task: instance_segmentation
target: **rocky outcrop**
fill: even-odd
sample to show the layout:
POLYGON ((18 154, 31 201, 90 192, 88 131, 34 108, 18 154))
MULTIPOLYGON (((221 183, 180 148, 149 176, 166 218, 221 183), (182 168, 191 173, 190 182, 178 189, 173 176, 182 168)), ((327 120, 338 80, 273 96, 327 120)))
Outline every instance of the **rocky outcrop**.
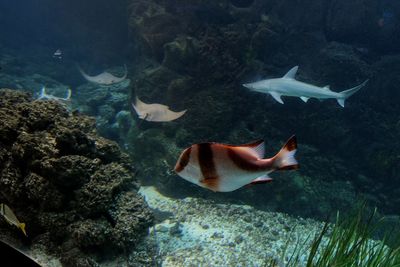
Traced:
MULTIPOLYGON (((41 244, 50 253, 59 257, 65 266, 95 266, 103 260, 125 255, 139 245, 148 228, 152 223, 152 215, 142 198, 136 193, 138 186, 135 176, 135 170, 126 154, 122 153, 116 143, 100 137, 95 132, 95 121, 91 118, 76 113, 71 114, 59 103, 52 101, 34 101, 25 93, 1 88, 0 93, 0 186, 0 202, 7 203, 27 226, 28 239, 24 243, 41 244)), ((18 231, 1 220, 0 226, 1 231, 24 238, 18 231)))

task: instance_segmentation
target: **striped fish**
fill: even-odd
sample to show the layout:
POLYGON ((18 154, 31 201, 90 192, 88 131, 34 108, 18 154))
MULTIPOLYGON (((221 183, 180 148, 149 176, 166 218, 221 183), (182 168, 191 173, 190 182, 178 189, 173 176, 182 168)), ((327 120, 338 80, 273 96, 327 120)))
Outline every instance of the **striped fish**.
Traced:
POLYGON ((11 209, 5 204, 1 203, 0 206, 0 213, 5 219, 9 224, 14 225, 19 228, 21 229, 25 236, 27 236, 25 229, 25 223, 21 223, 11 209))
POLYGON ((182 152, 177 162, 174 171, 181 177, 188 181, 216 192, 228 192, 233 191, 245 185, 253 183, 264 183, 272 180, 267 174, 277 170, 288 170, 297 169, 299 165, 294 157, 297 149, 296 137, 292 136, 278 153, 273 158, 264 158, 264 140, 259 140, 249 144, 239 145, 231 145, 215 143, 202 143, 193 145, 182 152))

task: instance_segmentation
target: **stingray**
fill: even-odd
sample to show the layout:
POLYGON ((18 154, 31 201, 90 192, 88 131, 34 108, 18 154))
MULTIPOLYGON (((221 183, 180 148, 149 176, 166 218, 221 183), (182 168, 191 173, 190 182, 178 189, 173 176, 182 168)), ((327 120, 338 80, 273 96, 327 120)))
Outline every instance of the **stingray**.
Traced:
POLYGON ((112 74, 108 72, 103 72, 99 74, 94 76, 90 76, 84 72, 82 68, 78 65, 78 69, 82 75, 87 81, 98 84, 103 85, 112 85, 118 83, 119 83, 125 80, 127 76, 127 69, 125 64, 124 66, 124 75, 121 77, 117 77, 112 74))
POLYGON ((151 104, 147 104, 143 102, 138 98, 136 97, 136 102, 131 104, 136 113, 138 114, 139 118, 145 120, 155 122, 166 122, 175 120, 179 118, 185 114, 186 110, 185 110, 178 112, 171 111, 168 106, 160 104, 155 103, 151 104))

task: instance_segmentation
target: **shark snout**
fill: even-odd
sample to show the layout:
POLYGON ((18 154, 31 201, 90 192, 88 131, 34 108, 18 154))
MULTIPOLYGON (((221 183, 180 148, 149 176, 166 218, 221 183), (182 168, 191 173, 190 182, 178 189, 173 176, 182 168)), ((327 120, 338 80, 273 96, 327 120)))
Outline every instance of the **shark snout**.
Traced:
POLYGON ((244 84, 241 85, 247 88, 250 89, 252 88, 252 87, 250 83, 246 83, 244 84))

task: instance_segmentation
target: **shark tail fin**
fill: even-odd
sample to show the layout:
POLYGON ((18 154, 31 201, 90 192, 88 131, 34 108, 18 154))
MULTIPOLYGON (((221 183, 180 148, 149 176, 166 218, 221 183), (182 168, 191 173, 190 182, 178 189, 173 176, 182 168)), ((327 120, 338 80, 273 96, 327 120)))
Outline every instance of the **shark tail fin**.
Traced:
POLYGON ((353 88, 340 92, 341 97, 337 98, 337 102, 338 102, 340 106, 344 107, 345 103, 345 100, 354 94, 358 91, 363 87, 365 86, 368 81, 368 79, 364 81, 364 82, 357 86, 353 88))

